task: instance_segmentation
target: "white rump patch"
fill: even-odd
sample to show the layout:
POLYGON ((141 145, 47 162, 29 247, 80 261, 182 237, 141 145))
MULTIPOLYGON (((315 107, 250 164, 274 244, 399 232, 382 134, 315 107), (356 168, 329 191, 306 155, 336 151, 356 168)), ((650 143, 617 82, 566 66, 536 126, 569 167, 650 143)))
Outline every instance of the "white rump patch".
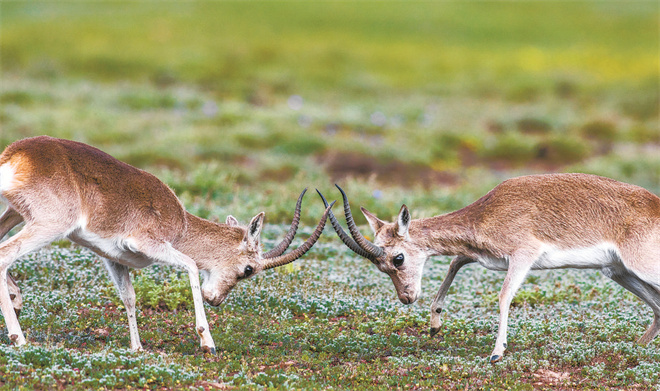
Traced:
POLYGON ((15 170, 13 166, 10 165, 10 163, 6 163, 0 167, 0 193, 11 189, 15 174, 15 170))

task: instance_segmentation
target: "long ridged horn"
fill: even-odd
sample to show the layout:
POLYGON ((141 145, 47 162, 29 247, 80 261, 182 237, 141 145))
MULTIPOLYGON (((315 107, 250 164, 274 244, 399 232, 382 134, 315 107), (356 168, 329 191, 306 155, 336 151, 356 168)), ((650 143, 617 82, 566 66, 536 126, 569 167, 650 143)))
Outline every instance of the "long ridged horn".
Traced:
POLYGON ((268 263, 262 268, 265 270, 285 265, 294 261, 306 253, 316 243, 324 228, 329 213, 336 201, 333 201, 326 209, 320 221, 312 235, 300 246, 288 254, 282 255, 268 259, 268 263))
POLYGON ((276 257, 282 255, 290 245, 294 238, 300 221, 301 205, 303 197, 307 190, 307 188, 305 188, 300 195, 297 201, 293 220, 289 229, 284 239, 275 247, 269 251, 263 254, 262 257, 266 259, 276 257))
POLYGON ((375 245, 366 239, 359 231, 353 219, 348 200, 346 195, 342 188, 335 184, 341 193, 343 198, 344 210, 346 220, 348 228, 355 242, 375 259, 383 256, 384 252, 382 248, 375 245))
MULTIPOLYGON (((366 251, 352 238, 345 232, 331 210, 328 215, 332 226, 339 237, 346 246, 350 249, 357 254, 374 262, 376 261, 375 257, 371 254, 366 251)), ((322 194, 317 188, 316 190, 323 201, 326 208, 328 207, 328 202, 322 194)))

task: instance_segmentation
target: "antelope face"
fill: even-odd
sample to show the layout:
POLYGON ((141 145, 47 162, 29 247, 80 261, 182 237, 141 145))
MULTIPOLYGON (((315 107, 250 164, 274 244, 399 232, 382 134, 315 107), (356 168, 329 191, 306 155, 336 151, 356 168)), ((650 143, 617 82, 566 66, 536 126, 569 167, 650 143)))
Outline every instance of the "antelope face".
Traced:
POLYGON ((221 254, 223 259, 217 260, 212 268, 202 271, 204 278, 201 288, 204 301, 213 306, 219 306, 227 297, 236 284, 261 272, 267 264, 268 259, 264 259, 261 253, 260 236, 264 220, 263 211, 251 220, 247 227, 241 227, 234 217, 228 216, 226 224, 233 229, 233 237, 239 241, 230 246, 230 251, 221 254), (242 234, 242 238, 237 234, 242 234))
POLYGON ((299 224, 301 204, 306 188, 298 198, 292 224, 283 241, 271 250, 262 254, 260 237, 264 221, 264 215, 263 211, 253 218, 247 226, 241 226, 234 217, 228 216, 226 222, 226 230, 232 234, 223 233, 224 238, 231 236, 227 251, 219 252, 219 258, 211 262, 211 267, 201 270, 204 280, 201 287, 203 299, 212 306, 218 306, 226 299, 232 289, 239 281, 247 279, 265 270, 284 265, 294 261, 303 255, 316 243, 322 232, 332 204, 328 207, 312 235, 298 248, 288 253, 283 255, 295 236, 299 224))
POLYGON ((382 221, 365 209, 360 208, 374 232, 374 245, 383 249, 383 254, 374 261, 379 270, 385 273, 391 278, 401 302, 405 304, 413 304, 421 294, 421 281, 424 265, 429 256, 427 252, 415 245, 408 233, 410 222, 410 213, 404 204, 401 209, 396 222, 392 223, 382 221))
MULTIPOLYGON (((409 233, 411 217, 407 207, 403 205, 395 223, 389 223, 379 219, 364 208, 360 208, 374 232, 375 238, 373 243, 364 238, 354 223, 346 193, 337 185, 343 197, 345 216, 351 236, 346 235, 331 211, 328 215, 335 230, 341 239, 351 250, 373 262, 379 270, 389 275, 392 280, 400 300, 403 304, 413 304, 421 294, 421 280, 424 264, 431 254, 411 240, 409 233)), ((327 207, 327 202, 319 191, 319 194, 327 207)))
POLYGON ((243 262, 245 266, 237 265, 219 270, 215 270, 211 271, 203 270, 204 281, 201 286, 202 296, 205 301, 210 305, 215 306, 222 304, 236 284, 240 281, 248 278, 263 270, 259 263, 243 262))

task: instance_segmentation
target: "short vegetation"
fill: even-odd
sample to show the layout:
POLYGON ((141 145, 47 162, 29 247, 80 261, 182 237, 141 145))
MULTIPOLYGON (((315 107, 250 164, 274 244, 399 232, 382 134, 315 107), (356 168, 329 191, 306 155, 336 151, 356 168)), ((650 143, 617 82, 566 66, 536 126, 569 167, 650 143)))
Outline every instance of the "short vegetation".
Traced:
MULTIPOLYGON (((466 206, 505 178, 529 173, 578 171, 599 174, 640 185, 660 195, 660 59, 658 35, 660 8, 656 2, 592 2, 564 3, 370 3, 321 2, 43 3, 6 2, 0 3, 0 149, 17 139, 43 134, 86 142, 155 174, 175 190, 191 213, 222 222, 228 213, 245 223, 259 211, 266 211, 266 249, 282 237, 301 189, 315 186, 332 199, 339 196, 332 183, 342 184, 356 206, 363 205, 381 217, 393 216, 405 202, 415 217, 430 216, 466 206)), ((486 363, 497 327, 497 295, 504 274, 469 266, 459 274, 448 298, 442 331, 433 339, 428 338, 428 309, 450 260, 435 258, 426 267, 423 297, 411 307, 400 304, 387 277, 343 247, 329 228, 306 258, 238 285, 220 308, 206 307, 219 355, 204 356, 197 345, 187 278, 175 269, 156 267, 132 272, 138 298, 138 322, 145 353, 130 353, 126 315, 98 256, 63 241, 25 258, 11 269, 26 297, 21 322, 30 345, 13 349, 5 329, 0 329, 0 389, 658 389, 660 368, 659 340, 643 348, 634 343, 648 326, 652 315, 643 303, 596 271, 547 271, 532 274, 513 302, 507 356, 497 366, 486 363)), ((324 209, 312 190, 303 201, 303 240, 324 209)), ((366 223, 355 209, 358 224, 366 223)))

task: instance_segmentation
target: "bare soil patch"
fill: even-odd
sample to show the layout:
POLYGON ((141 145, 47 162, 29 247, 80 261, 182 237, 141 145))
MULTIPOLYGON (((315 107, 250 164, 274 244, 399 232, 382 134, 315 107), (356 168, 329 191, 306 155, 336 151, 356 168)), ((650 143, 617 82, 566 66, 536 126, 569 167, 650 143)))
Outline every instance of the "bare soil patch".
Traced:
POLYGON ((405 186, 417 186, 428 187, 439 184, 446 185, 455 185, 458 179, 455 174, 443 171, 437 171, 425 165, 408 163, 397 160, 383 160, 359 153, 331 152, 321 156, 317 159, 323 166, 333 181, 339 181, 348 178, 360 178, 364 179, 373 177, 377 181, 383 184, 405 186))

